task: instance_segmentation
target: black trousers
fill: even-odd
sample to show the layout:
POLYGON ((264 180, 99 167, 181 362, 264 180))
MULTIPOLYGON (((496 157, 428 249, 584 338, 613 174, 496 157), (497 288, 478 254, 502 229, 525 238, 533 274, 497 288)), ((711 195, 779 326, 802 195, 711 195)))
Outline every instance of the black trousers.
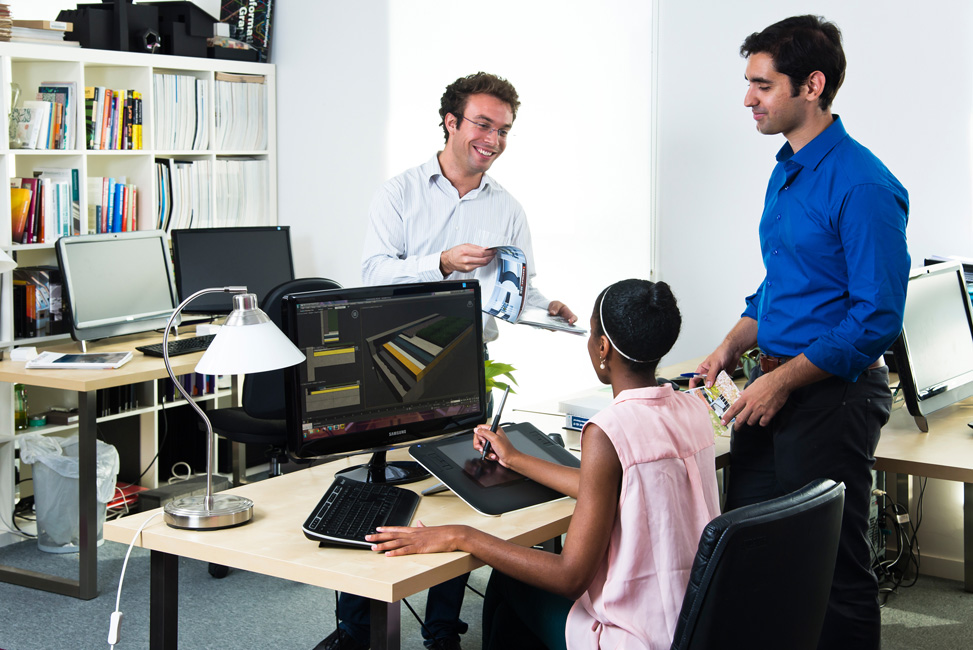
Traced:
MULTIPOLYGON (((872 466, 881 428, 887 422, 891 409, 891 395, 888 385, 888 368, 866 370, 854 384, 834 377, 797 389, 767 427, 734 425, 731 441, 731 456, 726 505, 728 510, 789 493, 818 478, 829 478, 846 484, 845 502, 839 546, 830 598, 819 648, 831 650, 846 648, 869 650, 880 648, 880 616, 877 581, 870 564, 870 550, 867 535, 872 466)), ((750 379, 755 380, 761 373, 758 367, 750 379)))

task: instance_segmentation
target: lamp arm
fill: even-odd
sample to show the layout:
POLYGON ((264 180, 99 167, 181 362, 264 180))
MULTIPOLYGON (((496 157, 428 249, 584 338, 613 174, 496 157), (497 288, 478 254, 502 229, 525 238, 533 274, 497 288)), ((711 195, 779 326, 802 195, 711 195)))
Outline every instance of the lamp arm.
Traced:
POLYGON ((246 286, 227 286, 219 289, 210 288, 197 291, 181 302, 173 312, 168 321, 164 332, 162 346, 164 363, 169 376, 178 391, 202 419, 206 426, 206 461, 207 473, 205 504, 207 509, 211 508, 213 503, 212 490, 213 434, 211 423, 205 413, 178 381, 171 367, 168 351, 169 334, 175 321, 187 305, 201 295, 212 293, 243 293, 247 291, 246 286))

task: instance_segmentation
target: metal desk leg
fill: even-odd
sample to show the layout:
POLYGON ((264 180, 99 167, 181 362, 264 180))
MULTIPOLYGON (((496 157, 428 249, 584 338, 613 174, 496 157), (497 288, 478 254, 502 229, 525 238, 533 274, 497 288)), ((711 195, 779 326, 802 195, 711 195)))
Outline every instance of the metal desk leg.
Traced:
POLYGON ((973 592, 973 483, 964 483, 964 576, 965 590, 968 592, 973 592))
POLYGON ((75 580, 15 567, 0 566, 0 581, 82 599, 87 600, 97 597, 97 543, 95 445, 96 392, 79 392, 79 556, 79 579, 75 580))
POLYGON ((399 650, 400 644, 400 612, 401 608, 399 602, 391 603, 375 600, 370 600, 371 625, 370 630, 371 639, 370 646, 371 650, 399 650))
POLYGON ((178 641, 178 556, 158 551, 150 551, 150 650, 176 650, 178 641))
POLYGON ((97 435, 96 410, 96 391, 78 392, 79 412, 79 515, 80 519, 79 538, 79 598, 87 600, 98 596, 97 571, 97 512, 96 439, 97 435))

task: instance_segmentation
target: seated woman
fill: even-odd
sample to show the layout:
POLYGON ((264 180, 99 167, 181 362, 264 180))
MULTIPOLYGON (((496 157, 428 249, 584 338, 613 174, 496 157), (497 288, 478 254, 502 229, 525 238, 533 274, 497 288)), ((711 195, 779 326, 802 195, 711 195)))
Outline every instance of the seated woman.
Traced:
POLYGON ((374 549, 391 555, 465 550, 495 568, 486 593, 483 618, 483 648, 550 647, 592 648, 599 647, 670 648, 702 528, 719 513, 715 463, 714 434, 707 407, 697 398, 656 383, 655 368, 677 339, 682 319, 668 284, 634 279, 614 283, 598 296, 591 318, 588 351, 599 381, 612 385, 614 403, 590 419, 583 431, 581 469, 566 468, 516 451, 500 429, 494 433, 484 426, 476 428, 474 445, 479 449, 489 440, 489 458, 578 500, 561 555, 522 547, 465 526, 386 527, 369 537, 374 549))

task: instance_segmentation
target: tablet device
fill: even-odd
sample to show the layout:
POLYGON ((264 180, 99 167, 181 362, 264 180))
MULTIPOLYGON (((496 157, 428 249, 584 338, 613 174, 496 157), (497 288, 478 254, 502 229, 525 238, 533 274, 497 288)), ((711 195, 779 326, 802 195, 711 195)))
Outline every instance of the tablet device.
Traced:
MULTIPOLYGON (((415 444, 409 448, 410 455, 465 502, 481 514, 493 516, 562 498, 563 494, 540 484, 491 460, 482 460, 473 445, 473 432, 441 440, 415 444)), ((580 468, 580 460, 529 423, 504 426, 504 431, 512 443, 518 450, 536 457, 570 467, 580 468)))

